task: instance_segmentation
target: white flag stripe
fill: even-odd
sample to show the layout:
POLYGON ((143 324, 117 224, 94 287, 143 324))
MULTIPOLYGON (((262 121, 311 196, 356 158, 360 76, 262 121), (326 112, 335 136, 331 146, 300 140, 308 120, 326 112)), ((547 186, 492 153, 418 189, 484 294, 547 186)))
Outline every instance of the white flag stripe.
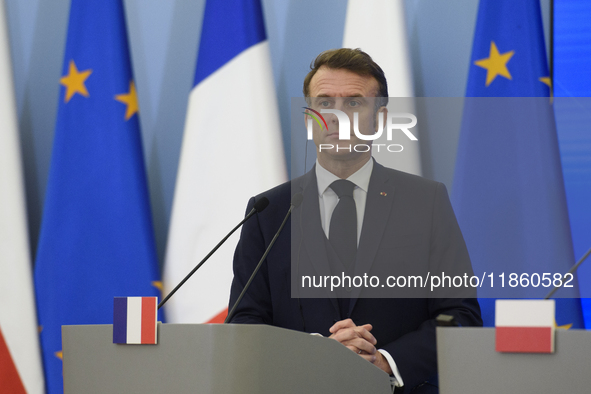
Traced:
POLYGON ((127 344, 141 344, 142 301, 142 297, 127 297, 127 344))
POLYGON ((496 300, 495 304, 495 327, 554 327, 555 307, 554 300, 496 300))
POLYGON ((409 55, 403 4, 403 0, 373 0, 369 3, 365 0, 349 0, 347 8, 347 14, 343 39, 343 47, 360 48, 369 54, 384 71, 388 80, 389 93, 390 97, 413 97, 414 93, 411 75, 411 65, 409 55))
POLYGON ((31 263, 26 216, 25 200, 16 108, 10 58, 9 42, 4 3, 0 4, 0 187, 0 326, 13 360, 28 394, 44 393, 44 382, 41 363, 32 279, 31 263))
MULTIPOLYGON (((343 41, 343 47, 352 48, 359 48, 370 55, 377 64, 384 70, 388 83, 389 97, 414 97, 411 66, 409 54, 403 0, 373 0, 369 2, 365 0, 349 0, 347 10, 343 41)), ((391 153, 384 149, 378 151, 374 148, 373 155, 377 161, 388 167, 415 174, 421 175, 420 151, 418 142, 412 142, 406 138, 398 141, 388 142, 385 135, 374 142, 374 144, 385 144, 400 143, 405 147, 402 153, 391 153)), ((392 112, 402 112, 396 102, 387 108, 392 112)), ((415 113, 411 100, 406 105, 405 111, 415 113)), ((416 136, 417 127, 412 131, 416 136)))
MULTIPOLYGON (((263 41, 242 52, 195 87, 190 96, 174 200, 164 274, 165 294, 169 291, 244 217, 246 205, 249 198, 286 180, 286 173, 275 92, 272 81, 272 72, 267 41, 263 41)), ((232 276, 232 258, 238 238, 237 232, 212 257, 166 304, 167 321, 178 323, 198 323, 208 321, 227 307, 232 276)))

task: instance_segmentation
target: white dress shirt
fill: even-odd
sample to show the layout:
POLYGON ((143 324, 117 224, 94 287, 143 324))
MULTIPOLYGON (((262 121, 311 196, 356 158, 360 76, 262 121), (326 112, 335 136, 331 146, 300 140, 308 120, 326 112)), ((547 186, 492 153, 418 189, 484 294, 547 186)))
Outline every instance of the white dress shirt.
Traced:
MULTIPOLYGON (((340 178, 322 167, 317 160, 316 167, 316 174, 318 185, 319 204, 322 227, 327 238, 329 238, 330 219, 339 199, 336 193, 329 187, 332 183, 340 178)), ((369 159, 367 163, 356 172, 346 179, 355 184, 353 194, 353 198, 355 202, 357 215, 357 244, 359 244, 360 235, 363 223, 364 214, 370 177, 373 169, 373 160, 369 159)))

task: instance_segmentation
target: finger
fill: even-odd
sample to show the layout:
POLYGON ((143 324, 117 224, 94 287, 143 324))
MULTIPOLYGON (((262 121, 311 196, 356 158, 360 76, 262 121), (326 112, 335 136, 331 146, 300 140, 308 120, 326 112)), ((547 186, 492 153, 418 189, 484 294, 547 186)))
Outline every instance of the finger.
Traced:
POLYGON ((342 329, 355 327, 355 325, 353 321, 349 318, 347 319, 338 321, 328 330, 333 334, 337 332, 342 329))
MULTIPOLYGON (((368 331, 371 331, 374 327, 370 324, 366 324, 359 326, 355 326, 353 322, 351 320, 351 325, 346 324, 349 322, 345 321, 341 321, 336 323, 328 330, 332 333, 336 333, 341 330, 344 330, 353 328, 364 329, 368 331), (340 325, 338 324, 341 323, 340 325)), ((349 320, 351 319, 346 319, 349 320)))
POLYGON ((372 345, 376 345, 377 341, 374 336, 369 332, 372 328, 371 324, 367 324, 363 326, 359 326, 354 329, 358 336, 366 340, 372 344, 372 345), (369 329, 367 328, 365 327, 369 327, 369 329))
MULTIPOLYGON (((330 338, 334 339, 344 344, 349 341, 353 340, 357 338, 361 338, 366 341, 373 345, 377 344, 377 341, 373 335, 363 326, 357 326, 359 327, 341 329, 334 334, 331 335, 330 338)), ((371 329, 371 325, 364 325, 367 327, 371 329)))
POLYGON ((378 358, 378 354, 377 353, 371 354, 358 349, 356 347, 352 346, 347 346, 349 349, 356 353, 361 357, 370 362, 373 364, 375 364, 378 358))
POLYGON ((357 338, 342 344, 354 352, 358 353, 360 352, 364 354, 375 354, 377 350, 372 344, 361 338, 357 338))
POLYGON ((338 330, 338 331, 330 336, 330 338, 332 338, 342 343, 348 341, 361 337, 361 335, 356 331, 356 327, 354 328, 347 328, 338 330))

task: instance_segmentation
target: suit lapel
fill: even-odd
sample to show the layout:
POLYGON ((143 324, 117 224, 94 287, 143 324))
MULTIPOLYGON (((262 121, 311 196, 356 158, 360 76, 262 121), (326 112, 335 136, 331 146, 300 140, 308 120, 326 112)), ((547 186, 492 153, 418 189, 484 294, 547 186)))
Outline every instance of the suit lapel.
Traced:
MULTIPOLYGON (((302 192, 304 197, 302 205, 297 210, 293 212, 292 221, 294 217, 296 225, 292 229, 292 247, 299 248, 299 242, 303 240, 303 249, 307 252, 298 257, 310 264, 316 271, 317 275, 324 276, 331 275, 327 254, 325 241, 326 237, 321 227, 317 182, 314 166, 304 177, 300 187, 296 186, 292 192, 294 194, 298 191, 302 192)), ((326 288, 326 293, 334 308, 338 311, 338 303, 335 295, 326 288)))
MULTIPOLYGON (((374 161, 374 166, 370 180, 368 190, 361 236, 360 238, 355 267, 354 274, 361 276, 365 273, 369 273, 380 245, 385 228, 389 220, 394 198, 395 187, 390 181, 383 166, 374 161)), ((350 307, 351 312, 363 287, 354 287, 350 307)))

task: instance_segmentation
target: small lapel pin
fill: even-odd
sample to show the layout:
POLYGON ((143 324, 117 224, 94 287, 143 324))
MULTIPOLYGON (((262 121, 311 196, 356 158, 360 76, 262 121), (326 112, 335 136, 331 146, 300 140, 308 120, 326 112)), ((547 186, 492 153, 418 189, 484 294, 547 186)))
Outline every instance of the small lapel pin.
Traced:
POLYGON ((385 192, 380 192, 380 195, 383 196, 387 196, 387 193, 385 192))

